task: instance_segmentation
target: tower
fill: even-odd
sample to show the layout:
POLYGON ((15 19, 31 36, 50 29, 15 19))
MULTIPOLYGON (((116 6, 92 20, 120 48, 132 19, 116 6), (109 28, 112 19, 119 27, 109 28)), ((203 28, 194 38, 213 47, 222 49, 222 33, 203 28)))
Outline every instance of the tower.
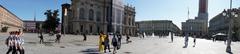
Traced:
POLYGON ((198 15, 197 19, 205 20, 208 21, 208 0, 199 0, 199 6, 198 15))
POLYGON ((208 33, 208 0, 199 0, 199 8, 198 17, 195 19, 200 20, 201 20, 203 24, 200 26, 204 27, 202 29, 202 34, 205 35, 208 33))

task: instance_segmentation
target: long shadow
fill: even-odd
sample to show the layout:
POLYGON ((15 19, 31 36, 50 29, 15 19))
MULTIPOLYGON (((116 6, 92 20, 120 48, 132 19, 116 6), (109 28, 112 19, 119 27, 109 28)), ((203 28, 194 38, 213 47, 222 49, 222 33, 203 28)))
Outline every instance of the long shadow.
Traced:
POLYGON ((53 46, 53 43, 55 42, 44 42, 44 45, 47 46, 53 46))
POLYGON ((25 43, 32 44, 37 44, 37 42, 27 42, 25 43))
POLYGON ((131 52, 125 52, 123 53, 129 54, 133 53, 131 52))
POLYGON ((229 54, 234 54, 231 52, 226 52, 229 54))
POLYGON ((99 45, 91 44, 93 45, 87 44, 74 44, 77 46, 97 46, 99 45))
POLYGON ((81 51, 79 51, 79 53, 90 54, 101 54, 98 50, 98 48, 91 48, 81 51))

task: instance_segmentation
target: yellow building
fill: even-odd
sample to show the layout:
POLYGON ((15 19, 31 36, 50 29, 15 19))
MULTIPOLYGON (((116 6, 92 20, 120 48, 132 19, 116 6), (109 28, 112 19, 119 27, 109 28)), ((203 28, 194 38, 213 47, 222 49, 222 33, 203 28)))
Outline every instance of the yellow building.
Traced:
POLYGON ((7 28, 6 32, 13 31, 17 31, 22 30, 23 26, 23 21, 18 17, 12 13, 4 7, 0 5, 0 30, 2 33, 5 29, 3 28, 7 28))

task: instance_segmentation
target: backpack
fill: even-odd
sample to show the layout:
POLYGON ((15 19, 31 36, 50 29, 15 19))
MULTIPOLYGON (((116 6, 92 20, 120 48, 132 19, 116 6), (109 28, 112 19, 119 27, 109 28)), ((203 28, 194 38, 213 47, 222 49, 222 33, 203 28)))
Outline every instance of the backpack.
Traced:
POLYGON ((10 37, 6 38, 5 43, 7 45, 10 43, 8 42, 14 38, 12 36, 8 36, 10 37))
POLYGON ((113 37, 112 40, 113 44, 115 42, 117 42, 117 38, 115 37, 113 37))

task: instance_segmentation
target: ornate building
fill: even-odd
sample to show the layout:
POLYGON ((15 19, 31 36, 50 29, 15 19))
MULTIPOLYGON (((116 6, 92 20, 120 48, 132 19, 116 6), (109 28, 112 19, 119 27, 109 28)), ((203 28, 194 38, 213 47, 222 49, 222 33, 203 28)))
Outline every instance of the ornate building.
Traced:
POLYGON ((125 5, 124 8, 124 12, 123 25, 123 31, 122 32, 123 34, 136 35, 136 30, 137 32, 135 21, 135 16, 136 12, 135 11, 135 7, 133 7, 125 5))
POLYGON ((101 31, 105 32, 120 32, 122 35, 124 31, 125 35, 126 34, 125 30, 130 29, 126 32, 134 33, 134 29, 132 29, 134 26, 135 9, 132 7, 127 6, 125 7, 123 3, 123 0, 70 0, 73 2, 70 4, 63 4, 62 7, 62 21, 63 23, 62 28, 62 32, 69 33, 84 33, 93 34, 97 34, 101 31), (128 22, 132 24, 127 24, 124 22, 128 22), (129 18, 130 19, 125 19, 125 18, 129 18), (124 30, 124 27, 125 28, 127 29, 124 30), (126 20, 128 21, 125 21, 126 20))
MULTIPOLYGON (((107 32, 105 31, 107 31, 107 27, 106 14, 105 16, 106 12, 105 13, 107 7, 106 6, 107 0, 72 0, 72 4, 68 7, 67 8, 68 11, 63 11, 63 13, 64 15, 64 12, 68 12, 67 16, 65 16, 67 17, 62 20, 66 22, 62 24, 67 27, 65 27, 65 28, 67 32, 65 33, 81 33, 85 32, 91 34, 95 34, 101 31, 107 32)), ((69 5, 66 4, 63 4, 63 9, 65 5, 67 6, 69 5)), ((65 10, 64 8, 63 10, 65 10)))
POLYGON ((119 32, 122 34, 129 34, 133 35, 135 33, 135 29, 133 29, 135 26, 135 8, 133 7, 128 6, 124 6, 123 1, 124 0, 72 0, 72 3, 70 4, 63 4, 62 7, 62 23, 63 21, 62 30, 63 28, 62 32, 64 31, 67 33, 84 33, 93 34, 97 34, 101 31, 105 32, 119 32))
POLYGON ((124 12, 125 9, 124 8, 123 0, 113 0, 112 9, 112 32, 121 32, 119 33, 124 34, 122 33, 123 31, 123 26, 122 28, 123 24, 124 12))
POLYGON ((11 12, 4 7, 0 5, 0 30, 3 31, 4 29, 2 28, 7 28, 7 31, 5 32, 13 31, 17 31, 22 30, 23 26, 23 21, 21 19, 11 12))

